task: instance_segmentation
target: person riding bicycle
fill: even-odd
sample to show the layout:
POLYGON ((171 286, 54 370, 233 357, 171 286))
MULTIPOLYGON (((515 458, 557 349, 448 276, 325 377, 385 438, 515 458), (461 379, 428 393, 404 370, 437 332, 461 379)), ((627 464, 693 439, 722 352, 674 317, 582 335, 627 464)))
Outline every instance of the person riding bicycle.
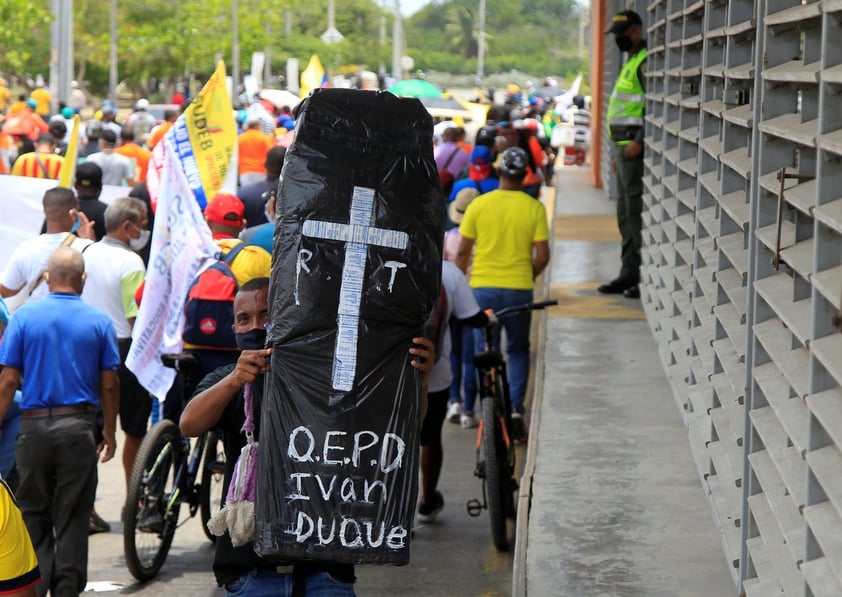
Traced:
MULTIPOLYGON (((263 376, 267 369, 272 348, 265 348, 268 307, 269 278, 256 278, 241 286, 234 300, 234 330, 241 353, 236 363, 217 368, 201 381, 192 400, 186 406, 180 420, 180 429, 185 435, 195 437, 212 428, 221 430, 226 458, 223 495, 227 494, 237 458, 247 441, 242 429, 245 420, 244 407, 244 389, 246 382, 251 384, 254 403, 255 439, 260 439, 260 405, 263 393, 263 376)), ((227 531, 217 540, 213 569, 218 584, 225 588, 226 595, 265 595, 290 596, 294 594, 354 596, 355 567, 350 564, 291 561, 285 566, 259 557, 254 550, 253 541, 235 548, 227 531)), ((424 388, 433 362, 433 346, 427 338, 415 338, 414 342, 424 346, 410 348, 409 353, 421 359, 411 363, 424 374, 424 388)))
POLYGON ((447 413, 450 394, 450 387, 454 377, 450 359, 452 344, 450 324, 451 317, 458 320, 460 324, 471 327, 486 327, 490 317, 480 309, 463 274, 452 262, 442 261, 442 286, 444 299, 440 299, 439 330, 441 337, 438 341, 436 359, 430 376, 427 414, 423 420, 420 434, 421 456, 420 464, 421 474, 421 497, 418 508, 418 522, 433 522, 444 506, 444 498, 437 488, 444 455, 441 433, 443 422, 447 413))
MULTIPOLYGON (((467 208, 459 230, 462 237, 455 262, 463 272, 467 272, 472 251, 476 245, 470 276, 470 284, 481 308, 497 311, 503 308, 532 302, 534 281, 547 266, 550 256, 548 224, 544 206, 522 191, 529 161, 526 153, 522 148, 515 147, 504 150, 499 165, 500 189, 482 195, 473 200, 467 208)), ((506 331, 509 362, 513 434, 515 439, 526 440, 526 431, 523 416, 530 361, 529 340, 531 316, 528 311, 513 317, 508 317, 500 323, 506 331)), ((476 389, 476 373, 469 363, 464 375, 473 384, 465 394, 463 412, 471 415, 476 389)), ((482 350, 484 336, 479 330, 475 335, 477 351, 482 350)))
MULTIPOLYGON (((183 404, 192 394, 198 383, 209 373, 222 366, 234 363, 239 355, 230 329, 212 316, 206 317, 189 318, 182 336, 184 341, 183 350, 196 356, 196 363, 190 371, 179 371, 180 380, 170 390, 164 403, 164 417, 175 422, 179 420, 183 404), (190 328, 191 324, 198 327, 207 326, 211 329, 198 330, 190 328), (197 337, 205 339, 200 342, 194 341, 197 337)), ((245 206, 239 198, 228 193, 220 192, 206 206, 204 214, 215 243, 221 251, 221 258, 227 265, 240 287, 250 280, 269 276, 272 256, 262 248, 242 241, 237 237, 247 224, 244 214, 245 206)), ((215 277, 202 281, 204 276, 212 274, 206 270, 198 278, 196 287, 202 286, 202 291, 221 292, 221 287, 214 285, 215 277)), ((213 297, 221 303, 225 300, 230 309, 226 309, 226 317, 231 318, 233 306, 230 295, 213 297)), ((192 291, 187 303, 195 298, 192 291)), ((212 315, 221 315, 221 311, 212 315)))

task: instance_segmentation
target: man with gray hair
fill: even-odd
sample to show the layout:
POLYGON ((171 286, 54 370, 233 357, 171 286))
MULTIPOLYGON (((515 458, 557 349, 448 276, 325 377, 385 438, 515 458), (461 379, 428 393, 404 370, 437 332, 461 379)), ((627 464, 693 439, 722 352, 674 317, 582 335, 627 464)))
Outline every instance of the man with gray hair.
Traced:
POLYGON ((85 281, 84 261, 80 251, 62 245, 49 256, 45 280, 50 293, 46 298, 20 307, 11 319, 0 348, 0 420, 12 402, 15 391, 22 385, 20 433, 16 443, 17 464, 20 474, 17 498, 36 551, 44 581, 36 588, 39 595, 78 595, 84 590, 87 580, 89 518, 93 508, 97 482, 97 459, 100 454, 104 463, 112 458, 116 449, 115 428, 119 397, 119 358, 114 327, 107 315, 83 303, 79 298, 85 281), (102 440, 98 441, 97 411, 101 408, 104 416, 102 440))
POLYGON ((86 249, 84 255, 87 273, 87 281, 81 297, 84 302, 105 312, 113 323, 116 331, 121 363, 119 373, 121 391, 119 412, 121 426, 126 435, 122 455, 122 459, 127 485, 129 480, 139 446, 145 434, 153 402, 148 393, 139 383, 134 374, 125 367, 125 360, 130 349, 132 328, 138 309, 135 299, 136 291, 143 281, 145 270, 143 261, 136 251, 143 250, 149 239, 147 206, 139 199, 128 197, 116 200, 107 207, 104 215, 106 234, 103 238, 86 249))

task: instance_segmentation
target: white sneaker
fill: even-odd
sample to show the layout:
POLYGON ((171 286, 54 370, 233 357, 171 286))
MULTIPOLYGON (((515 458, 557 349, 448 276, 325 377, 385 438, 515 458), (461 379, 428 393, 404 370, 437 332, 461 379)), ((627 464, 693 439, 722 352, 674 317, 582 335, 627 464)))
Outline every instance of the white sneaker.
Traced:
POLYGON ((459 424, 460 420, 460 416, 462 413, 462 406, 461 402, 450 402, 448 408, 447 412, 446 417, 448 421, 455 424, 459 424))
POLYGON ((467 414, 462 414, 460 418, 460 424, 463 429, 468 429, 475 428, 479 425, 473 415, 467 414))

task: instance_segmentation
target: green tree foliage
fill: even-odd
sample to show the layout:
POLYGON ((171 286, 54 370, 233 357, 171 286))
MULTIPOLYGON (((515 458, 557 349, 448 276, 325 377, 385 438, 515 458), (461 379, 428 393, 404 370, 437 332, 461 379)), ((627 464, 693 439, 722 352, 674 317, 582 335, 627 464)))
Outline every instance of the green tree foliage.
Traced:
MULTIPOLYGON (((375 71, 380 64, 391 65, 391 3, 385 14, 378 0, 336 0, 336 27, 345 37, 341 43, 326 46, 319 38, 327 28, 327 0, 117 0, 118 75, 131 91, 143 93, 151 79, 173 82, 191 74, 203 79, 213 71, 217 56, 225 61, 230 74, 232 66, 232 4, 238 4, 241 75, 249 68, 251 52, 269 49, 273 72, 282 74, 287 58, 295 57, 304 69, 312 53, 318 53, 327 69, 338 72, 353 64, 375 71), (380 29, 385 15, 387 40, 381 44, 380 29)), ((576 0, 486 0, 485 71, 510 70, 563 74, 580 70, 582 61, 576 55, 580 6, 576 0)), ((466 74, 475 72, 478 47, 478 0, 435 0, 404 22, 408 53, 419 68, 466 74)), ((7 74, 48 73, 50 20, 49 10, 27 0, 0 0, 0 18, 7 26, 0 28, 0 47, 4 52, 4 67, 7 74)), ((110 37, 110 3, 103 0, 74 0, 75 77, 89 82, 91 92, 102 95, 107 91, 110 37)))
POLYGON ((3 57, 2 69, 5 74, 16 74, 21 75, 27 72, 47 74, 49 66, 49 48, 38 41, 44 39, 49 40, 51 20, 50 12, 39 4, 25 0, 0 0, 0 39, 0 53, 3 57))
MULTIPOLYGON (((486 0, 485 66, 487 72, 512 70, 563 74, 580 71, 580 59, 577 55, 579 17, 582 6, 574 0, 486 0)), ((423 69, 443 70, 457 74, 468 74, 476 72, 476 61, 464 58, 474 59, 477 55, 478 0, 450 0, 444 3, 432 3, 411 17, 406 24, 407 52, 415 59, 416 65, 423 69), (450 56, 442 52, 442 48, 452 49, 450 56)))

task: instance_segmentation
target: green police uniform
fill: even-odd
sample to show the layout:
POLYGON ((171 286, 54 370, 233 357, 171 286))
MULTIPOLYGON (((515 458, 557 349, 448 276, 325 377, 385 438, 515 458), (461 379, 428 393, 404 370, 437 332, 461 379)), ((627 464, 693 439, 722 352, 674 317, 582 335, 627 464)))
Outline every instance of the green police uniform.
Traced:
POLYGON ((609 136, 615 144, 616 176, 618 192, 617 217, 622 239, 621 250, 622 265, 619 278, 631 284, 638 284, 640 277, 642 225, 643 154, 633 160, 625 157, 625 148, 632 140, 642 144, 644 136, 645 85, 643 77, 647 52, 645 41, 642 46, 623 66, 616 81, 608 106, 607 119, 609 136))

